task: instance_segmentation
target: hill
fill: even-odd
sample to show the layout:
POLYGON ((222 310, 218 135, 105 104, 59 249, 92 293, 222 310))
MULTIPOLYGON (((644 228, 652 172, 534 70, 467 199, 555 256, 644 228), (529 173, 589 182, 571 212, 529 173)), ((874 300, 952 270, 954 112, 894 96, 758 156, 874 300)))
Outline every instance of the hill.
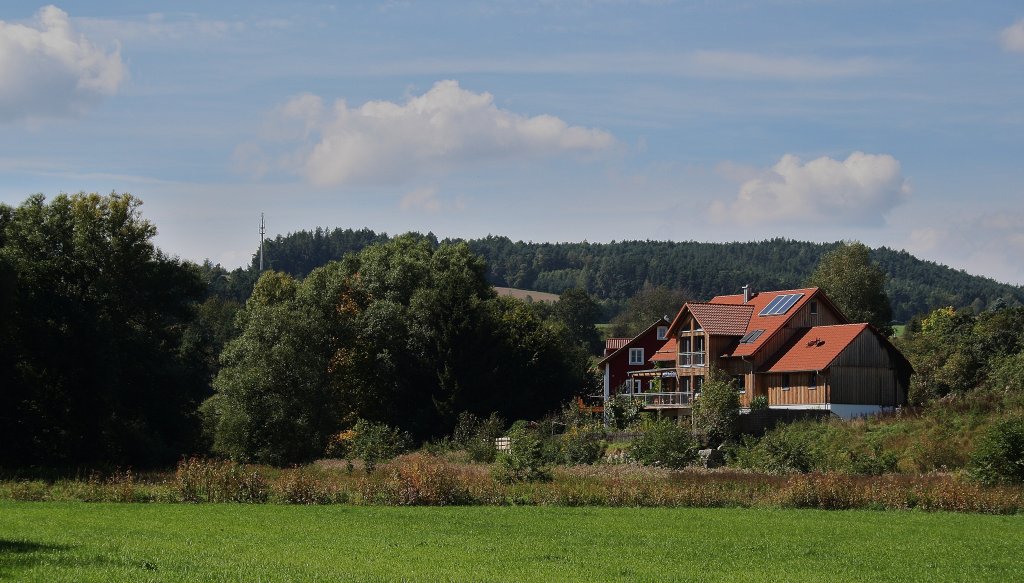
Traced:
MULTIPOLYGON (((761 290, 800 287, 813 270, 822 255, 835 247, 838 243, 812 243, 779 238, 756 242, 719 243, 650 241, 626 241, 606 243, 552 243, 514 242, 506 237, 492 236, 465 241, 473 251, 484 257, 488 265, 488 279, 496 286, 534 290, 556 294, 577 286, 605 301, 613 311, 646 284, 686 290, 692 298, 705 299, 722 293, 738 293, 741 286, 748 283, 761 290)), ((888 274, 887 290, 892 303, 894 319, 900 322, 942 306, 969 307, 979 311, 1001 302, 1011 306, 1024 304, 1024 287, 1014 286, 914 257, 907 252, 881 247, 872 250, 872 257, 888 274)), ((270 268, 301 276, 323 264, 374 243, 388 240, 390 236, 367 229, 319 229, 280 236, 265 242, 266 263, 270 268)), ((242 283, 256 276, 252 268, 240 274, 234 279, 242 283)), ((418 235, 437 243, 434 234, 418 235)), ((244 286, 239 286, 235 295, 244 294, 244 286)))

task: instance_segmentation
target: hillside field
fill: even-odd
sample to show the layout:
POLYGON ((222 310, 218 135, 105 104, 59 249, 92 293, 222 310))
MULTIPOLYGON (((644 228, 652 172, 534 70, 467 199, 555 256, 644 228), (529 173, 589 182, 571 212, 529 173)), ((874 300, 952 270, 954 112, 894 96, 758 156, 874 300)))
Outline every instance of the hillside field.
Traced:
POLYGON ((775 510, 771 509, 668 509, 529 507, 443 507, 421 508, 214 504, 198 505, 17 502, 0 502, 0 578, 30 581, 393 580, 519 580, 863 581, 867 573, 872 580, 911 581, 1022 580, 1024 565, 1018 550, 1024 546, 1024 517, 913 512, 775 510))

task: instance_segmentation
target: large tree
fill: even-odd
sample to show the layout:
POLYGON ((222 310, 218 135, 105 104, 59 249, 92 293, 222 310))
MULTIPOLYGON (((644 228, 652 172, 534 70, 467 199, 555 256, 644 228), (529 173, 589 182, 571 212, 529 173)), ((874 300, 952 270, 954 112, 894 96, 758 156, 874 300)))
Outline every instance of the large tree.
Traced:
POLYGON ((197 430, 194 412, 205 391, 204 373, 182 351, 182 332, 192 322, 194 304, 204 293, 204 285, 194 267, 165 256, 151 243, 157 229, 140 215, 141 201, 127 194, 94 194, 59 195, 48 202, 42 195, 33 196, 15 209, 0 204, 0 343, 2 348, 0 406, 0 465, 158 462, 174 458, 190 448, 197 430))
POLYGON ((871 261, 869 248, 857 241, 840 244, 837 248, 823 256, 817 267, 808 280, 808 286, 819 287, 852 322, 868 322, 889 337, 892 333, 892 313, 889 300, 885 290, 886 274, 878 264, 871 261))
POLYGON ((302 282, 272 271, 263 275, 239 319, 241 336, 228 344, 223 356, 223 368, 213 383, 217 392, 203 408, 218 451, 237 458, 280 464, 306 460, 321 454, 328 436, 363 418, 399 427, 422 439, 450 432, 461 410, 484 416, 495 410, 507 418, 536 417, 554 408, 571 396, 591 389, 587 355, 563 323, 542 318, 536 309, 522 301, 497 297, 484 277, 485 265, 465 244, 436 244, 420 237, 398 237, 312 271, 302 282))

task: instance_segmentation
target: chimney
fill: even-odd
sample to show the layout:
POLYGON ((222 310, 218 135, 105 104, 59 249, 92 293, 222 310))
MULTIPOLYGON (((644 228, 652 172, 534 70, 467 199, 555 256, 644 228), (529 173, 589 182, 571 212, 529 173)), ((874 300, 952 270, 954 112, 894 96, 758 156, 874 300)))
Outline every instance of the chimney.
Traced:
POLYGON ((742 286, 743 294, 743 303, 745 304, 749 302, 751 298, 751 287, 749 284, 742 286))

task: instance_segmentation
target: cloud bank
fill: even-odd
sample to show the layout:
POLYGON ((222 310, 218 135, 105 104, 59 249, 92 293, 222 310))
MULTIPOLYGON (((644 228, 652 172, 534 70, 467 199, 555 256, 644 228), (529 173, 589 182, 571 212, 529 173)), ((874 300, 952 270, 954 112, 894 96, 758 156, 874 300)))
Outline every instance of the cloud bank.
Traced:
POLYGON ((1020 19, 1014 24, 1002 31, 1001 36, 1001 42, 1004 49, 1009 52, 1013 52, 1024 53, 1024 19, 1020 19))
POLYGON ((823 156, 805 163, 798 156, 786 154, 771 168, 745 180, 735 200, 730 203, 716 202, 711 209, 712 217, 722 222, 757 223, 789 223, 814 220, 820 224, 867 225, 880 224, 885 213, 906 200, 910 191, 909 184, 903 176, 900 163, 890 155, 878 155, 855 152, 842 161, 823 156))
POLYGON ((83 35, 77 33, 71 24, 67 13, 53 6, 46 6, 38 11, 32 23, 27 25, 0 21, 0 121, 45 117, 58 117, 79 114, 101 98, 116 93, 126 74, 118 48, 108 52, 98 47, 83 35))
POLYGON ((278 109, 280 118, 291 122, 292 132, 282 132, 281 136, 291 139, 301 136, 301 146, 278 158, 278 166, 299 173, 314 185, 331 186, 351 184, 396 184, 425 175, 438 176, 486 162, 516 159, 533 159, 572 153, 590 153, 608 149, 615 144, 614 138, 605 131, 570 125, 551 115, 526 116, 497 107, 491 93, 475 93, 461 88, 455 80, 439 81, 425 94, 410 97, 403 103, 372 101, 353 108, 341 99, 328 108, 319 96, 306 94, 295 97, 278 109))

